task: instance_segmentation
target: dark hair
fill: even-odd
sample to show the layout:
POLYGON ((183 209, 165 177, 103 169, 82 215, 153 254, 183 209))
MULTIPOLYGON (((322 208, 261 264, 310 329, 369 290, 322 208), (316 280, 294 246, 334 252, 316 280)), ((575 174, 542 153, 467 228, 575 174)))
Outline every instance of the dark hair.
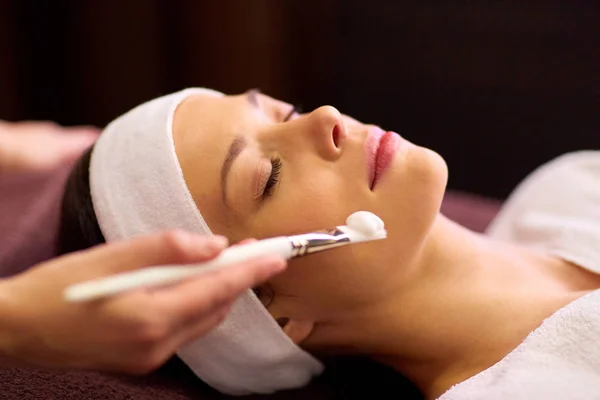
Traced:
POLYGON ((91 196, 89 180, 89 172, 90 160, 93 146, 83 154, 83 155, 76 163, 69 176, 66 183, 61 205, 61 211, 58 236, 57 249, 59 255, 88 248, 106 242, 100 228, 94 210, 91 196))

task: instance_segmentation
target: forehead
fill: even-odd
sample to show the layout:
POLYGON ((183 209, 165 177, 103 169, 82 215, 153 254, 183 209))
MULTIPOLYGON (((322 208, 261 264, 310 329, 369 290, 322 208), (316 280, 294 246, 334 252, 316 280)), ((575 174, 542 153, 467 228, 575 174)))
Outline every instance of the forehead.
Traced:
POLYGON ((224 160, 228 144, 237 136, 249 137, 255 131, 258 125, 275 120, 282 120, 285 113, 289 112, 287 103, 275 99, 255 91, 241 94, 229 96, 216 96, 210 93, 202 93, 193 95, 185 99, 177 108, 174 115, 172 131, 176 150, 180 163, 207 157, 211 160, 216 159, 224 160))
POLYGON ((221 134, 225 131, 232 131, 240 136, 245 134, 244 129, 248 128, 248 124, 254 124, 262 122, 268 116, 278 120, 285 111, 289 104, 263 94, 254 90, 242 94, 225 96, 217 96, 211 93, 201 93, 190 96, 183 101, 175 111, 173 127, 174 141, 189 140, 196 138, 201 141, 215 134, 221 134))
MULTIPOLYGON (((223 233, 231 212, 225 205, 222 199, 221 176, 221 169, 230 145, 238 135, 250 139, 261 120, 260 108, 251 102, 247 93, 236 95, 219 97, 203 93, 191 96, 184 100, 175 111, 172 130, 176 153, 183 172, 184 178, 197 207, 214 233, 223 233)), ((267 96, 259 96, 261 103, 267 96)))
POLYGON ((219 202, 220 197, 216 195, 220 189, 220 166, 226 154, 228 144, 236 134, 238 122, 244 113, 243 100, 242 96, 224 96, 220 97, 203 93, 189 96, 178 106, 173 117, 173 125, 172 130, 176 153, 187 185, 197 206, 207 223, 213 230, 216 222, 211 216, 223 211, 219 202))
POLYGON ((254 97, 251 92, 230 96, 215 96, 209 93, 200 93, 186 98, 175 111, 172 130, 176 153, 187 185, 198 208, 208 224, 214 231, 222 219, 210 216, 223 216, 229 213, 222 201, 221 190, 221 169, 231 143, 237 136, 241 136, 252 142, 255 134, 263 124, 283 119, 283 114, 289 112, 289 105, 257 92, 254 97))
MULTIPOLYGON (((192 95, 183 100, 176 110, 173 120, 173 132, 175 141, 191 134, 190 130, 197 131, 199 127, 202 132, 198 132, 192 136, 206 136, 216 128, 221 128, 226 127, 227 120, 233 120, 243 107, 243 95, 229 96, 216 96, 209 93, 201 93, 192 95)), ((191 139, 186 137, 185 140, 191 139)))

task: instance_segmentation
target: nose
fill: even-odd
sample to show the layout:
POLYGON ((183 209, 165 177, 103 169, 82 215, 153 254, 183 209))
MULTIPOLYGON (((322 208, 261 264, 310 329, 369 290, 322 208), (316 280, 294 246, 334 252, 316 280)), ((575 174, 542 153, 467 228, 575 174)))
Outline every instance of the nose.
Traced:
POLYGON ((305 116, 305 121, 308 125, 305 131, 309 138, 308 138, 315 146, 318 153, 324 158, 330 160, 335 160, 340 156, 342 149, 343 142, 347 135, 346 127, 343 121, 342 116, 336 108, 331 106, 322 106, 305 116))

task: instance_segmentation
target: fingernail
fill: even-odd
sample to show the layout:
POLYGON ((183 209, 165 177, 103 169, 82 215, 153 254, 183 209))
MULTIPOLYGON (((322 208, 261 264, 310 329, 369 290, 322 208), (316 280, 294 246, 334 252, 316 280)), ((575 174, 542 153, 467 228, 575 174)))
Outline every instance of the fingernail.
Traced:
POLYGON ((214 246, 220 249, 226 248, 229 242, 228 239, 224 236, 220 235, 214 235, 212 238, 212 242, 214 246))

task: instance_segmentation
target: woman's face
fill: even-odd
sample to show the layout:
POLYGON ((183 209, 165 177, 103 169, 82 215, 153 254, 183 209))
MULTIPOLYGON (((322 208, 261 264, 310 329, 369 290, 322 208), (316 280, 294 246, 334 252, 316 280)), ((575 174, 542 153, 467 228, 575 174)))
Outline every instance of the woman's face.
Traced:
POLYGON ((173 128, 176 150, 187 183, 200 211, 215 234, 224 234, 232 243, 249 237, 256 238, 303 233, 344 224, 347 216, 358 210, 370 211, 382 218, 388 231, 388 239, 344 247, 290 261, 288 270, 268 283, 275 296, 268 309, 274 314, 323 321, 357 307, 364 307, 398 289, 397 282, 410 282, 412 260, 419 252, 439 210, 447 179, 446 165, 436 153, 402 139, 384 174, 373 185, 372 158, 367 150, 369 138, 378 137, 380 128, 358 122, 330 106, 324 106, 303 115, 291 114, 293 106, 253 91, 241 95, 218 97, 207 94, 195 95, 185 100, 176 110, 173 128))

